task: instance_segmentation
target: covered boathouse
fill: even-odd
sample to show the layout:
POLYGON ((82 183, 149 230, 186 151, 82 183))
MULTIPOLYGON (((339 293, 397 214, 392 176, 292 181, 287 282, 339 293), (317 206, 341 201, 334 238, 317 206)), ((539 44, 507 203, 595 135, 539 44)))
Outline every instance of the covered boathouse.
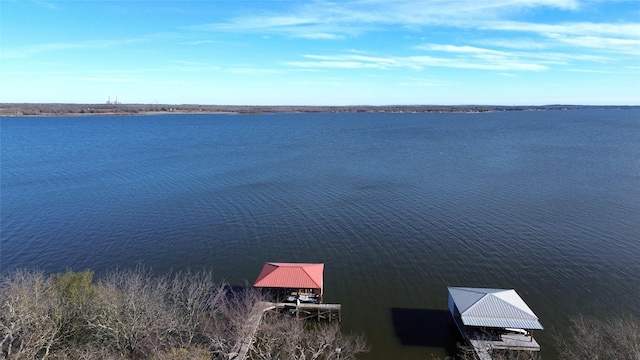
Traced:
POLYGON ((537 317, 517 293, 512 289, 470 288, 464 287, 448 287, 448 307, 455 323, 462 336, 470 342, 480 359, 490 359, 490 351, 494 349, 500 349, 534 351, 539 351, 540 347, 533 337, 532 331, 544 329, 537 317))
POLYGON ((323 283, 324 263, 315 264, 305 263, 266 263, 259 274, 253 286, 257 288, 261 288, 266 289, 276 297, 275 301, 288 301, 308 303, 322 303, 323 291, 323 283))

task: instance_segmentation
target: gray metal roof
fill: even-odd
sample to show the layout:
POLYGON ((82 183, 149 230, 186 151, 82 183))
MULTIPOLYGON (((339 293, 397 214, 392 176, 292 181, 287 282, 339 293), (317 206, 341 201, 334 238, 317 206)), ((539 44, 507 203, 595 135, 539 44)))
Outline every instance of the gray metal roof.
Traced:
POLYGON ((513 289, 468 288, 462 287, 448 287, 449 295, 455 304, 461 316, 461 319, 464 325, 473 326, 532 329, 544 329, 533 312, 513 289))

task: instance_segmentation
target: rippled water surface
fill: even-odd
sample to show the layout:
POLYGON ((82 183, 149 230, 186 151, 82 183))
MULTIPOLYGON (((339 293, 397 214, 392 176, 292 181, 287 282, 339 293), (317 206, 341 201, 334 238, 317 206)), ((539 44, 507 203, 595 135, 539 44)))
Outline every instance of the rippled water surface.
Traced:
POLYGON ((325 262, 325 300, 343 303, 343 328, 366 333, 373 350, 364 359, 425 359, 446 354, 444 347, 455 341, 446 321, 447 286, 515 288, 540 318, 546 330, 536 333, 546 358, 554 358, 555 338, 566 334, 567 318, 577 313, 598 316, 617 313, 640 317, 640 111, 630 110, 582 110, 578 111, 510 112, 475 114, 288 114, 245 116, 221 115, 175 115, 124 117, 1 118, 0 269, 3 273, 17 267, 37 268, 48 272, 92 268, 99 273, 115 267, 129 267, 141 262, 159 271, 190 268, 213 270, 219 278, 234 283, 253 282, 265 261, 296 262, 325 262))

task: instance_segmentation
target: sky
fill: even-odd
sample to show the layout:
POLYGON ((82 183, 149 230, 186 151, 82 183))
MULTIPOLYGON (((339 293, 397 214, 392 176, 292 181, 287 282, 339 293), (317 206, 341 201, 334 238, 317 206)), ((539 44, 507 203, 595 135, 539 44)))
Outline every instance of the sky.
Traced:
POLYGON ((640 0, 340 0, 336 1, 276 0, 251 1, 53 0, 0 0, 0 102, 104 103, 109 100, 124 103, 251 105, 532 105, 559 104, 610 105, 640 105, 640 0))

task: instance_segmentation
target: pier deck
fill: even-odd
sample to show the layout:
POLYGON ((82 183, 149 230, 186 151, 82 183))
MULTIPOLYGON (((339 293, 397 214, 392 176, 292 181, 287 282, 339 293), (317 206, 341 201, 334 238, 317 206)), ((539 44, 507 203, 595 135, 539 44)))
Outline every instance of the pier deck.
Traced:
POLYGON ((337 317, 337 321, 341 321, 341 304, 322 304, 302 303, 298 305, 294 303, 277 303, 274 308, 278 309, 287 310, 292 313, 295 313, 297 318, 300 319, 314 318, 315 317, 319 320, 323 319, 326 320, 331 321, 337 317))
POLYGON ((539 351, 540 347, 536 340, 526 336, 515 335, 514 337, 507 335, 503 335, 500 339, 494 340, 468 339, 474 350, 480 360, 491 360, 490 351, 496 349, 503 349, 523 351, 539 351))
POLYGON ((473 348, 479 360, 492 360, 491 351, 494 350, 503 350, 501 349, 524 351, 540 351, 540 346, 536 340, 530 335, 525 335, 505 333, 501 334, 489 334, 479 330, 469 331, 455 318, 454 321, 463 338, 467 339, 473 348))

